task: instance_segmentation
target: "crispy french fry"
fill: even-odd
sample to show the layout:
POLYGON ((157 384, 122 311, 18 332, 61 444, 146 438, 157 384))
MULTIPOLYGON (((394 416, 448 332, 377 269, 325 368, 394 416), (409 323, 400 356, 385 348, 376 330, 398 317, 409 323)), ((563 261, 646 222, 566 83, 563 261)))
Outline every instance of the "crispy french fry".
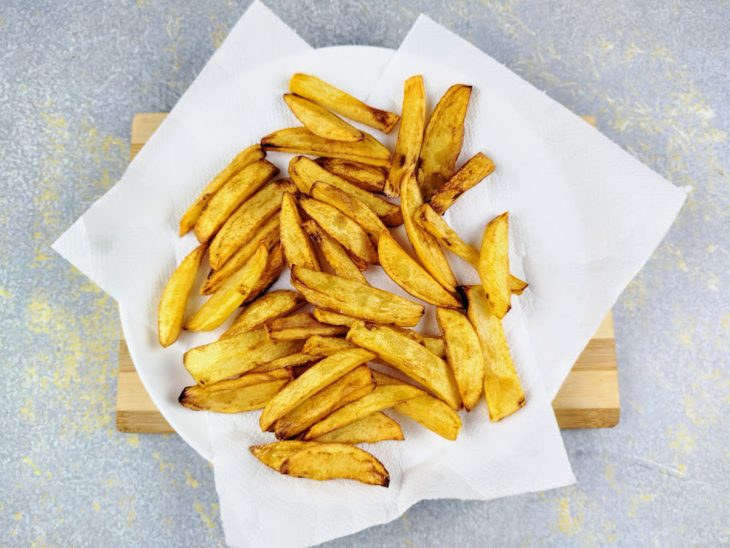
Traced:
POLYGON ((468 300, 468 316, 475 329, 479 339, 485 361, 484 390, 491 421, 498 421, 514 413, 525 404, 525 397, 508 345, 501 322, 497 317, 490 312, 488 303, 483 288, 479 286, 471 286, 465 289, 468 300))
POLYGON ((376 443, 382 441, 391 440, 400 441, 404 440, 403 432, 399 424, 394 420, 381 412, 377 412, 369 415, 340 428, 333 430, 313 440, 322 443, 345 443, 349 444, 368 443, 376 443))
POLYGON ((488 223, 483 234, 478 267, 478 273, 484 289, 491 312, 501 320, 511 308, 510 274, 508 248, 508 213, 505 212, 488 223))
POLYGON ((291 94, 284 94, 283 98, 292 112, 302 124, 314 134, 324 138, 350 142, 361 141, 364 137, 363 133, 359 130, 330 112, 315 103, 297 95, 291 94))
POLYGON ((176 341, 182 329, 188 299, 196 279, 198 270, 206 250, 206 244, 201 244, 186 256, 169 279, 163 292, 158 308, 158 338, 161 345, 167 347, 176 341))
POLYGON ((343 314, 320 308, 314 308, 313 315, 318 321, 332 325, 341 325, 349 327, 358 320, 357 318, 343 314))
POLYGON ((256 367, 253 371, 255 373, 263 373, 272 372, 305 365, 318 361, 320 357, 307 354, 302 351, 278 358, 267 363, 256 367))
POLYGON ((436 312, 437 321, 444 335, 446 346, 447 360, 452 369, 465 408, 468 412, 476 406, 483 391, 484 377, 484 360, 481 350, 479 339, 472 325, 466 317, 460 312, 439 307, 436 312))
POLYGON ((336 208, 342 213, 353 220, 364 229, 367 234, 374 245, 376 245, 381 234, 388 233, 388 230, 382 220, 376 215, 374 211, 356 197, 342 190, 327 183, 321 182, 315 182, 310 189, 310 194, 315 198, 336 208))
POLYGON ((492 160, 480 152, 467 161, 456 173, 433 194, 429 202, 433 208, 437 213, 442 214, 465 192, 475 186, 495 170, 495 166, 492 160))
POLYGON ((308 398, 362 364, 373 358, 375 354, 361 349, 353 349, 342 351, 325 358, 309 369, 288 385, 267 404, 262 413, 259 421, 262 431, 268 430, 275 421, 288 413, 308 398))
POLYGON ((292 180, 301 192, 307 194, 311 194, 311 188, 316 182, 321 181, 344 191, 358 199, 370 208, 388 226, 397 226, 403 223, 401 212, 398 206, 389 202, 381 197, 366 191, 344 179, 329 172, 307 157, 297 156, 290 161, 289 168, 289 174, 292 180))
POLYGON ((328 356, 341 350, 355 347, 344 338, 328 336, 313 335, 306 340, 302 349, 302 352, 316 356, 328 356))
POLYGON ((309 427, 343 406, 357 400, 371 392, 375 387, 375 383, 372 377, 370 369, 365 365, 361 365, 304 401, 291 411, 276 421, 273 429, 278 439, 287 439, 298 435, 309 427))
POLYGON ((292 270, 291 281, 293 286, 302 293, 307 301, 317 307, 375 322, 403 326, 412 326, 417 324, 424 312, 423 306, 386 291, 317 271, 295 266, 292 270))
POLYGON ((242 304, 246 305, 252 302, 268 289, 278 278, 283 270, 285 263, 283 249, 281 244, 277 244, 270 252, 268 261, 264 270, 259 279, 242 304))
POLYGON ((362 141, 352 142, 338 141, 317 136, 308 129, 303 127, 293 127, 279 130, 262 138, 261 145, 262 149, 297 154, 303 154, 344 159, 372 165, 386 167, 390 165, 390 154, 387 148, 369 134, 363 133, 362 141))
POLYGON ((464 132, 464 122, 471 93, 471 86, 458 84, 450 87, 438 102, 431 115, 425 129, 418 165, 417 178, 424 200, 428 201, 434 193, 454 174, 456 162, 461 151, 464 132))
POLYGON ((221 326, 235 310, 242 304, 265 270, 269 253, 265 246, 260 246, 242 268, 224 282, 221 286, 195 313, 185 324, 185 328, 191 331, 209 331, 221 326))
POLYGON ((289 85, 290 92, 306 98, 343 116, 387 133, 398 123, 399 116, 393 113, 374 108, 357 99, 345 92, 314 76, 301 73, 297 73, 292 76, 289 85))
POLYGON ((263 408, 266 403, 292 379, 291 371, 284 369, 279 369, 270 373, 251 373, 235 379, 220 382, 204 387, 196 385, 185 387, 179 397, 179 402, 188 409, 210 411, 224 413, 238 413, 263 408))
POLYGON ((290 266, 295 265, 299 265, 316 270, 320 269, 319 262, 311 242, 302 228, 302 219, 297 206, 297 200, 292 194, 284 194, 282 197, 280 223, 280 236, 286 259, 290 266))
POLYGON ((390 235, 383 234, 380 238, 378 244, 378 253, 379 261, 383 269, 393 281, 407 292, 420 299, 435 305, 450 308, 460 308, 460 303, 454 296, 447 291, 402 248, 390 235))
MULTIPOLYGON (((429 336, 423 335, 414 329, 402 328, 395 328, 402 334, 424 346, 433 353, 442 358, 446 357, 445 345, 444 340, 440 337, 429 336)), ((354 321, 350 323, 350 327, 355 320, 354 321)))
POLYGON ((293 440, 289 440, 250 447, 250 452, 261 462, 267 466, 277 471, 280 471, 281 466, 286 459, 298 451, 309 445, 308 442, 293 440))
POLYGON ((341 277, 362 283, 367 284, 367 280, 353 260, 342 245, 333 238, 325 231, 313 220, 309 220, 303 223, 302 227, 319 250, 334 273, 341 277))
POLYGON ((284 290, 277 290, 262 296, 246 307, 221 337, 223 339, 235 336, 260 326, 267 322, 287 315, 302 307, 306 302, 300 294, 294 291, 284 290))
POLYGON ((314 319, 311 313, 307 312, 303 312, 281 318, 275 319, 267 323, 265 327, 269 338, 276 340, 304 340, 314 335, 329 336, 333 336, 342 335, 347 332, 347 327, 333 326, 321 323, 314 319))
POLYGON ((315 160, 318 164, 331 173, 345 179, 359 187, 367 191, 372 192, 382 193, 387 179, 387 171, 381 167, 339 159, 322 157, 315 160))
POLYGON ((278 173, 278 168, 266 160, 260 160, 245 167, 241 171, 231 178, 215 193, 199 216, 194 226, 195 234, 199 241, 206 242, 210 240, 234 211, 251 196, 278 173))
POLYGON ((265 157, 265 153, 258 143, 243 150, 211 181, 207 185, 181 218, 179 226, 179 233, 181 237, 193 228, 198 218, 210 200, 219 189, 232 177, 238 173, 246 166, 265 157))
POLYGON ((389 327, 368 325, 362 322, 357 322, 350 329, 347 335, 347 339, 360 347, 370 350, 376 354, 383 360, 414 380, 420 383, 455 409, 459 409, 461 405, 461 399, 453 375, 445 361, 434 354, 417 342, 389 327))

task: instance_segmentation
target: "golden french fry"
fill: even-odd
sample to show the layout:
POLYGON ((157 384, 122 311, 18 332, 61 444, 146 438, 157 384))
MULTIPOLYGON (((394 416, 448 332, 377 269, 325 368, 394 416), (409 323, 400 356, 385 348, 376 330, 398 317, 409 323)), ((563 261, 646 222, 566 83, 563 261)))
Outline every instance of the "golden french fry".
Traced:
POLYGON ((273 430, 278 439, 287 439, 298 435, 312 425, 343 406, 361 398, 370 392, 375 388, 375 383, 372 377, 370 369, 365 365, 361 365, 304 401, 298 406, 275 422, 273 430))
POLYGON ((158 308, 158 338, 161 345, 167 347, 176 341, 182 329, 188 299, 196 279, 198 270, 206 250, 206 244, 201 244, 186 256, 170 277, 163 292, 158 308))
POLYGON ((195 234, 199 241, 206 242, 210 240, 234 211, 251 196, 278 173, 278 168, 266 160, 262 159, 245 167, 241 171, 231 178, 215 193, 199 216, 194 227, 195 234))
POLYGON ((224 282, 221 286, 195 313, 185 324, 185 328, 191 331, 210 331, 222 325, 228 318, 245 300, 251 290, 264 272, 267 262, 269 253, 265 246, 260 246, 242 268, 224 282))
POLYGON ((334 276, 329 274, 295 266, 292 270, 291 279, 292 285, 304 295, 305 299, 316 307, 328 309, 344 314, 379 323, 403 326, 412 326, 417 324, 424 312, 423 306, 383 290, 334 276))
POLYGON ((373 244, 377 245, 378 240, 381 234, 388 233, 388 230, 382 220, 376 215, 374 211, 356 197, 336 187, 324 182, 315 182, 310 189, 311 196, 338 209, 342 213, 353 220, 364 229, 373 244))
POLYGON ((263 373, 272 372, 309 364, 318 361, 320 357, 307 354, 302 351, 278 358, 267 363, 256 367, 253 371, 255 373, 263 373))
POLYGON ((316 356, 328 356, 341 350, 355 347, 343 338, 329 336, 313 335, 306 340, 302 349, 302 352, 316 356))
POLYGON ((461 399, 453 375, 445 361, 434 354, 417 342, 389 327, 368 325, 362 322, 356 322, 350 329, 347 335, 347 339, 360 347, 368 349, 378 355, 381 359, 424 386, 455 409, 459 409, 461 405, 461 399))
POLYGON ((264 295, 246 307, 221 337, 221 339, 228 338, 235 336, 260 326, 267 322, 287 315, 302 307, 306 302, 300 294, 294 291, 284 290, 278 290, 264 295))
POLYGON ((389 196, 399 196, 401 188, 401 180, 415 172, 424 134, 426 103, 426 94, 422 75, 417 75, 409 78, 405 81, 401 117, 401 123, 387 181, 384 188, 385 194, 389 196))
POLYGON ((320 266, 314 249, 311 242, 302 228, 302 219, 297 206, 297 200, 292 194, 285 194, 282 196, 280 220, 280 236, 286 259, 290 266, 295 265, 299 265, 312 269, 319 270, 320 266))
POLYGON ((508 345, 501 322, 497 317, 490 312, 488 303, 482 286, 471 286, 464 289, 468 299, 468 316, 475 329, 479 339, 485 361, 484 390, 491 421, 498 421, 514 413, 525 404, 525 397, 508 345))
POLYGON ((433 208, 437 213, 442 214, 465 192, 475 186, 495 170, 495 166, 492 160, 480 152, 467 161, 456 173, 433 194, 429 202, 433 208))
POLYGON ((281 466, 287 458, 303 448, 308 446, 311 443, 295 440, 289 440, 250 447, 250 452, 261 462, 267 466, 277 471, 280 471, 281 466))
POLYGON ((269 258, 265 268, 259 279, 242 304, 246 305, 252 302, 268 289, 278 278, 283 270, 285 263, 283 249, 281 244, 277 244, 269 254, 269 258))
POLYGON ((207 185, 181 218, 179 226, 179 233, 181 237, 193 228, 200 215, 210 200, 219 189, 230 179, 241 171, 244 167, 265 157, 265 153, 257 143, 243 150, 207 185))
POLYGON ((318 321, 332 325, 340 325, 349 327, 358 320, 357 318, 325 309, 319 308, 314 308, 313 315, 318 321))
POLYGON ((266 136, 261 139, 262 149, 297 154, 303 154, 351 160, 371 165, 386 167, 390 165, 390 154, 387 148, 369 134, 363 133, 362 141, 352 142, 338 141, 317 136, 308 129, 303 127, 293 127, 279 130, 266 136))
POLYGON ((203 387, 195 385, 184 388, 179 397, 179 402, 188 409, 210 411, 224 413, 238 413, 263 408, 266 403, 292 379, 291 371, 284 369, 279 369, 270 373, 251 373, 235 379, 219 382, 203 387))
MULTIPOLYGON (((442 358, 446 357, 445 345, 444 340, 440 337, 429 336, 423 335, 414 329, 402 328, 393 328, 398 330, 398 332, 426 347, 431 352, 442 358)), ((355 320, 354 321, 350 323, 350 327, 355 320)))
POLYGON ((362 283, 367 284, 367 280, 353 260, 342 245, 321 228, 314 220, 309 220, 303 223, 302 227, 319 250, 335 274, 341 277, 362 283))
POLYGON ((435 305, 450 308, 460 308, 460 303, 454 296, 447 291, 425 270, 388 234, 383 234, 380 238, 378 244, 378 253, 379 261, 383 269, 394 282, 410 294, 422 300, 435 305))
POLYGON ((398 122, 399 116, 393 113, 374 108, 357 99, 345 92, 314 76, 297 72, 292 77, 289 84, 289 88, 291 92, 308 99, 341 115, 379 130, 388 133, 398 122))
POLYGON ((488 223, 483 234, 478 267, 478 273, 488 301, 491 312, 500 319, 504 317, 511 307, 510 277, 508 247, 508 213, 505 212, 488 223))
POLYGON ((364 137, 363 133, 359 130, 325 109, 309 100, 294 94, 284 94, 283 98, 292 112, 302 124, 314 134, 324 138, 350 142, 361 141, 364 137))
POLYGON ((447 360, 452 369, 465 408, 468 412, 476 406, 483 391, 484 375, 484 359, 482 354, 479 340, 473 326, 463 314, 457 311, 443 308, 438 308, 436 312, 437 321, 444 335, 446 346, 447 360))
POLYGON ((339 159, 322 157, 315 160, 318 164, 331 173, 345 179, 366 191, 373 192, 382 193, 387 179, 387 171, 380 167, 339 159))
POLYGON ((304 340, 314 335, 329 336, 343 335, 347 331, 346 327, 328 325, 319 322, 308 312, 303 312, 281 318, 275 319, 267 323, 265 327, 269 338, 276 340, 304 340))
POLYGON ((464 132, 464 122, 472 88, 468 85, 458 84, 450 87, 438 102, 431 115, 425 129, 418 165, 417 178, 424 200, 428 201, 434 193, 454 174, 456 162, 461 151, 464 132))
POLYGON ((350 194, 365 204, 388 226, 399 226, 403 221, 400 208, 381 197, 366 191, 344 179, 327 171, 312 160, 303 156, 296 156, 289 163, 289 175, 300 191, 306 194, 311 194, 311 187, 318 181, 326 183, 350 194))
POLYGON ((377 412, 369 415, 340 428, 333 430, 314 440, 321 443, 344 443, 348 444, 369 443, 376 443, 380 441, 392 440, 399 441, 404 440, 403 432, 399 424, 394 420, 381 412, 377 412))
POLYGON ((353 349, 342 351, 325 358, 313 366, 288 385, 267 404, 262 413, 259 421, 262 431, 268 430, 274 422, 292 410, 308 398, 362 364, 375 357, 372 353, 361 349, 353 349))

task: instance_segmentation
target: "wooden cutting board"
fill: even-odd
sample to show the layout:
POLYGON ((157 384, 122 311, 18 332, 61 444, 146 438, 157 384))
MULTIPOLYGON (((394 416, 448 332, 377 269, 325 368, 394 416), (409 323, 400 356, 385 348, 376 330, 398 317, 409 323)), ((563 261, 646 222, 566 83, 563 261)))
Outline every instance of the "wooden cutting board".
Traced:
MULTIPOLYGON (((565 429, 580 428, 605 428, 614 426, 619 422, 620 408, 615 343, 612 314, 609 314, 579 357, 553 402, 553 407, 560 427, 565 429)), ((118 430, 125 432, 144 433, 169 433, 174 431, 157 409, 147 393, 136 371, 125 342, 121 339, 119 349, 119 368, 116 413, 116 423, 118 430)), ((133 117, 130 150, 130 160, 135 156, 165 118, 166 113, 138 113, 133 117)), ((596 123, 592 117, 585 117, 589 123, 596 123)))

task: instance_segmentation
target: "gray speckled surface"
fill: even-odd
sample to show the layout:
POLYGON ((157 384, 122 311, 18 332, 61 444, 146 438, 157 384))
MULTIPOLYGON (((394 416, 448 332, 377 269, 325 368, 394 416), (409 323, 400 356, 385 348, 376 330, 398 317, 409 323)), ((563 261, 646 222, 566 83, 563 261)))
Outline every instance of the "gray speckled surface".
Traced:
MULTIPOLYGON (((579 483, 571 488, 486 503, 443 501, 418 503, 399 520, 332 543, 336 545, 647 545, 730 545, 730 300, 727 287, 730 283, 730 157, 727 130, 730 126, 730 4, 726 2, 633 1, 593 2, 566 1, 396 2, 270 0, 267 5, 313 45, 362 44, 396 47, 420 11, 460 34, 576 112, 596 114, 600 130, 678 185, 692 184, 695 189, 667 238, 615 307, 623 412, 621 424, 614 430, 564 432, 564 437, 579 483)), ((169 0, 46 2, 6 0, 0 4, 0 226, 0 392, 0 472, 0 534, 4 545, 70 546, 215 545, 223 543, 211 468, 177 437, 117 434, 113 422, 118 322, 114 303, 49 249, 50 243, 122 174, 126 164, 130 121, 133 112, 169 110, 243 11, 248 3, 222 0, 177 3, 169 0)))

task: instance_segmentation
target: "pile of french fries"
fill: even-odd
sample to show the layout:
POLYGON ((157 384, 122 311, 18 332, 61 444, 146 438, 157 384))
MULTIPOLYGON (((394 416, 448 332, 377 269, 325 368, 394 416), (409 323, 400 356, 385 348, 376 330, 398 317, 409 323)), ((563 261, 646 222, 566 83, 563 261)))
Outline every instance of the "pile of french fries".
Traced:
POLYGON ((273 433, 279 441, 250 448, 254 457, 282 474, 319 480, 350 479, 387 487, 390 476, 381 462, 354 444, 405 439, 397 418, 408 417, 446 439, 456 440, 462 424, 458 409, 474 410, 484 392, 490 421, 499 421, 523 407, 525 398, 500 321, 510 309, 511 294, 520 294, 528 285, 509 272, 507 212, 486 223, 480 250, 466 244, 441 216, 461 195, 494 172, 494 163, 480 152, 457 169, 471 87, 457 84, 444 93, 427 122, 423 77, 414 75, 405 82, 401 116, 375 108, 311 75, 295 74, 283 99, 304 126, 279 130, 241 152, 208 184, 180 220, 180 236, 193 230, 200 243, 180 264, 165 287, 159 307, 159 341, 165 347, 176 341, 182 330, 211 331, 224 324, 236 311, 241 311, 218 340, 187 351, 183 364, 197 384, 183 389, 178 401, 189 409, 233 414, 260 409, 260 429, 273 433), (363 272, 376 263, 417 302, 370 285, 363 272), (455 254, 476 268, 482 285, 460 287, 444 252, 455 254), (207 250, 211 271, 199 291, 210 298, 188 318, 186 307, 207 250), (394 153, 373 136, 343 120, 342 116, 388 134, 401 120, 394 153), (424 314, 424 303, 434 305, 441 335, 425 335, 413 329, 424 314), (276 179, 279 170, 265 158, 268 151, 293 152, 286 179, 276 179), (293 290, 266 291, 289 265, 293 290), (403 224, 415 256, 404 250, 388 229, 403 224), (399 205, 385 198, 400 197, 399 205))

